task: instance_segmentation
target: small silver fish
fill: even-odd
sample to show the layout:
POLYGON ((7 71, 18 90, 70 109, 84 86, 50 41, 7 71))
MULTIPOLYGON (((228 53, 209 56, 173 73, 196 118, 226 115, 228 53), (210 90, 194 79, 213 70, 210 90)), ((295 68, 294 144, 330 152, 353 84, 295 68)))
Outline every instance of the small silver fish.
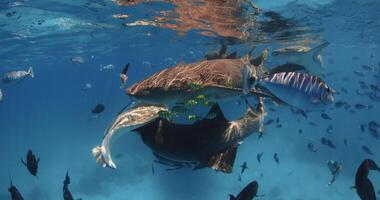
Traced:
POLYGON ((113 64, 109 64, 107 65, 101 65, 100 67, 100 71, 108 70, 112 70, 116 68, 115 67, 113 64))
POLYGON ((3 99, 3 94, 1 88, 0 91, 0 103, 3 99))
POLYGON ((12 71, 5 74, 1 79, 3 83, 16 83, 22 80, 26 77, 29 76, 33 78, 34 78, 33 68, 31 67, 29 67, 28 71, 12 71))
POLYGON ((84 64, 85 62, 84 58, 80 56, 75 56, 77 57, 74 57, 70 59, 73 63, 78 64, 84 64))

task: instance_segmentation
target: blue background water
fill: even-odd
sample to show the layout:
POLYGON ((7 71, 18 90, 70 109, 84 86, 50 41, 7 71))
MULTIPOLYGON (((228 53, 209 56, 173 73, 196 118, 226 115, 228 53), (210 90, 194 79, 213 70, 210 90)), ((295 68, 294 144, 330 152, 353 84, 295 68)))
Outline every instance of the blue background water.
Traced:
MULTIPOLYGON (((379 72, 380 53, 379 49, 380 1, 374 0, 300 1, 296 3, 288 1, 255 1, 265 11, 274 10, 313 30, 303 34, 301 38, 322 38, 332 43, 323 51, 324 61, 329 75, 324 79, 339 92, 335 99, 348 101, 352 105, 358 103, 374 105, 374 110, 358 110, 353 114, 345 110, 332 107, 327 112, 334 120, 328 121, 322 119, 319 112, 311 113, 307 119, 292 114, 288 107, 279 108, 276 112, 268 110, 267 119, 280 119, 282 129, 273 125, 267 126, 265 135, 260 141, 255 134, 246 139, 239 148, 233 174, 217 173, 209 169, 194 171, 183 169, 175 171, 165 171, 166 167, 155 164, 156 174, 152 175, 151 168, 154 158, 149 150, 135 133, 127 134, 118 140, 114 147, 114 155, 121 153, 122 157, 116 160, 118 167, 115 171, 98 167, 91 154, 91 149, 100 143, 103 132, 119 110, 130 101, 121 89, 118 76, 122 68, 127 62, 131 63, 128 82, 132 83, 160 70, 181 62, 192 62, 202 59, 206 52, 217 49, 219 45, 215 38, 201 35, 195 29, 183 35, 169 29, 147 26, 125 27, 119 24, 142 19, 149 19, 161 10, 171 9, 172 5, 161 3, 142 4, 132 7, 120 7, 109 1, 86 1, 31 0, 22 2, 24 6, 15 6, 13 1, 0 1, 0 73, 34 66, 35 79, 28 78, 15 85, 0 84, 5 99, 0 103, 0 199, 8 199, 9 174, 26 199, 62 199, 62 187, 65 174, 69 169, 72 183, 70 187, 74 197, 94 200, 107 199, 153 199, 157 200, 188 199, 228 199, 228 193, 236 194, 251 180, 259 180, 259 193, 266 195, 262 199, 290 200, 301 199, 358 199, 356 193, 350 189, 354 182, 355 171, 362 160, 368 157, 380 162, 379 140, 374 139, 368 132, 362 133, 358 127, 372 120, 379 122, 379 102, 371 101, 368 97, 357 95, 355 91, 361 90, 357 81, 362 80, 369 84, 380 84, 373 75, 379 72), (28 149, 32 149, 41 159, 38 178, 30 176, 19 160, 25 156, 28 149), (343 170, 335 183, 329 187, 325 186, 332 177, 325 163, 329 158, 343 163, 343 170), (95 119, 91 114, 91 109, 98 103, 106 104, 106 110, 95 119), (337 145, 336 151, 323 146, 319 142, 321 137, 327 137, 337 145), (248 162, 249 169, 243 176, 242 182, 237 181, 240 163, 248 162), (374 67, 374 71, 363 71, 364 77, 355 76, 353 70, 363 70, 360 66, 365 64, 374 67), (316 153, 309 152, 305 146, 312 141, 321 149, 316 153), (125 20, 113 19, 111 14, 126 13, 131 16, 125 20), (75 64, 69 60, 76 56, 83 56, 85 64, 75 64), (366 155, 360 148, 364 144, 372 149, 374 156, 366 155), (114 64, 115 69, 100 71, 100 65, 114 64), (276 151, 280 157, 280 165, 276 165, 271 157, 276 151), (265 152, 261 164, 257 163, 255 155, 260 152, 265 152), (87 82, 94 86, 85 92, 81 90, 87 82), (328 125, 333 125, 333 134, 325 133, 328 125), (17 15, 10 17, 5 15, 11 11, 16 11, 17 15), (41 19, 46 21, 40 25, 32 25, 41 19), (341 92, 342 86, 348 90, 347 94, 341 92), (349 146, 342 144, 345 137, 349 146), (310 121, 318 126, 309 126, 310 121), (298 134, 299 129, 303 129, 303 134, 298 134), (343 81, 346 76, 350 81, 343 81)), ((266 47, 272 48, 285 44, 268 34, 267 43, 257 45, 259 49, 266 47)), ((250 44, 237 44, 230 47, 243 55, 250 49, 250 44)), ((380 174, 370 174, 377 192, 380 188, 380 174)), ((234 116, 236 108, 232 107, 225 110, 226 115, 234 116)))

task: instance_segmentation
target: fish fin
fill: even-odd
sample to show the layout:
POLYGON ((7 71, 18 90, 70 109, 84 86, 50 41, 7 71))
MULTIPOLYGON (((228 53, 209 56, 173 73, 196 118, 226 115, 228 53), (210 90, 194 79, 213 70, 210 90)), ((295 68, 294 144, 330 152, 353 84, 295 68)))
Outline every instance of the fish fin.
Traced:
POLYGON ((128 71, 130 63, 127 63, 124 68, 122 72, 122 74, 125 74, 126 75, 128 71))
POLYGON ((235 50, 234 52, 230 54, 225 58, 228 59, 236 59, 237 57, 237 53, 235 50))
POLYGON ((317 59, 317 58, 320 54, 323 49, 327 47, 330 43, 326 41, 325 42, 321 44, 316 47, 312 48, 308 53, 310 53, 312 55, 313 59, 317 59))
POLYGON ((221 47, 218 53, 219 55, 220 56, 225 54, 227 50, 227 45, 225 44, 221 44, 221 47))
POLYGON ((34 72, 32 67, 30 67, 29 66, 28 73, 31 77, 32 78, 34 78, 34 72))
POLYGON ((232 173, 233 166, 237 152, 238 144, 236 144, 231 147, 223 152, 220 153, 212 156, 205 162, 205 165, 215 170, 224 172, 225 173, 232 173))
POLYGON ((25 165, 23 166, 27 167, 27 165, 23 159, 21 159, 21 162, 25 165))
POLYGON ((237 200, 237 199, 234 195, 230 194, 229 193, 230 200, 237 200))

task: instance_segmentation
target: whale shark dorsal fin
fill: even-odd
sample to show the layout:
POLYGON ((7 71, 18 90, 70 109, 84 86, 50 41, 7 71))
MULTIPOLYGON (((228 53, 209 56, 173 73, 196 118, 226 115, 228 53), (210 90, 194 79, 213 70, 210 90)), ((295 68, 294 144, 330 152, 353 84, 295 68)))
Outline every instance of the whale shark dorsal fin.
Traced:
POLYGON ((214 155, 209 158, 204 164, 209 167, 215 170, 224 172, 225 173, 232 173, 232 171, 234 163, 236 156, 238 145, 236 144, 232 146, 224 151, 214 155))

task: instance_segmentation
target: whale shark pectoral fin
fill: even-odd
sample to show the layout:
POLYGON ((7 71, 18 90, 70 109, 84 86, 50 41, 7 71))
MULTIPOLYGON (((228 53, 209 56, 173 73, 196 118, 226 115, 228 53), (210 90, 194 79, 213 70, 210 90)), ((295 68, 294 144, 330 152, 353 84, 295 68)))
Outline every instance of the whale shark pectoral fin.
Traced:
POLYGON ((225 151, 215 155, 211 156, 204 164, 209 167, 215 170, 224 172, 225 173, 232 173, 232 171, 237 152, 238 144, 234 144, 233 146, 228 149, 225 150, 225 151))

